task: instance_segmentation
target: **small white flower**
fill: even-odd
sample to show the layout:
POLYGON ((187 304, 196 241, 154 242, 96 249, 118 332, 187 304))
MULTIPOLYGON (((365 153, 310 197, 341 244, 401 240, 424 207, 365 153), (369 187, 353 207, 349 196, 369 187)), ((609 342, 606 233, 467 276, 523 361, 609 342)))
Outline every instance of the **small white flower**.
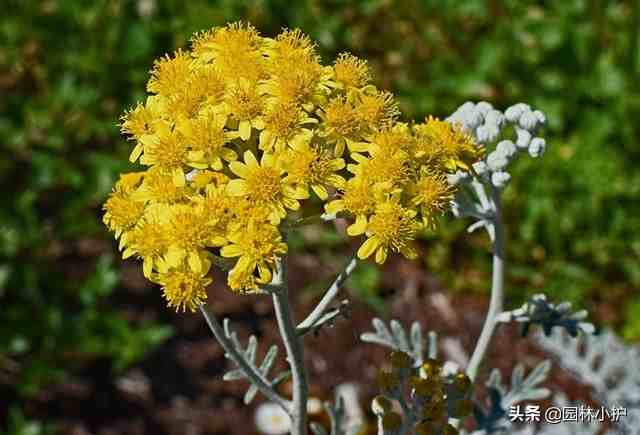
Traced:
POLYGON ((537 126, 539 122, 538 118, 533 112, 529 111, 525 111, 521 116, 519 120, 519 125, 523 128, 530 131, 534 130, 537 126))
POLYGON ((271 402, 267 402, 258 406, 255 413, 255 423, 258 430, 267 435, 284 435, 289 433, 291 424, 290 418, 282 408, 278 404, 271 402))
POLYGON ((494 110, 489 111, 485 116, 485 123, 490 124, 494 124, 498 126, 498 127, 502 127, 504 125, 505 119, 504 115, 499 111, 494 109, 494 110))
POLYGON ((506 172, 494 172, 492 175, 491 180, 493 185, 498 188, 503 188, 507 185, 511 178, 510 174, 506 172))
POLYGON ((516 144, 519 149, 524 149, 528 148, 530 142, 532 137, 531 133, 527 130, 516 127, 516 131, 517 137, 516 144))
POLYGON ((530 155, 535 158, 540 157, 544 152, 546 148, 546 143, 545 139, 539 137, 535 137, 537 138, 532 139, 528 150, 530 155))
POLYGON ((475 106, 475 110, 478 111, 484 116, 490 111, 493 109, 493 106, 489 103, 485 101, 481 101, 475 106))
POLYGON ((497 144, 496 149, 496 150, 500 152, 508 158, 512 157, 517 153, 517 149, 515 144, 510 140, 502 140, 497 144))
POLYGON ((500 171, 505 168, 506 168, 509 162, 505 154, 498 150, 494 150, 488 155, 486 160, 489 167, 492 171, 496 172, 500 171))

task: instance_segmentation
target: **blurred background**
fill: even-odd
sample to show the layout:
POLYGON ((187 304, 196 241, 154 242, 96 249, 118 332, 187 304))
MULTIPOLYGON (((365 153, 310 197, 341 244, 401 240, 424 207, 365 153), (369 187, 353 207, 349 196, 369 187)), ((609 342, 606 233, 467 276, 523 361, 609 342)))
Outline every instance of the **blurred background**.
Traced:
MULTIPOLYGON (((496 0, 300 0, 216 1, 194 0, 4 0, 0 17, 0 407, 0 431, 10 435, 79 434, 253 434, 252 408, 242 406, 243 382, 223 383, 224 357, 197 314, 177 315, 165 307, 157 288, 144 280, 137 262, 120 260, 115 241, 102 225, 100 207, 119 173, 131 169, 127 159, 130 146, 119 134, 118 115, 142 98, 153 59, 187 44, 193 32, 236 20, 251 21, 264 35, 273 36, 283 27, 300 27, 316 41, 325 63, 344 50, 369 60, 378 86, 393 91, 407 120, 431 114, 444 118, 466 100, 487 100, 501 110, 521 100, 547 113, 547 152, 542 159, 521 158, 506 194, 509 246, 508 307, 515 307, 531 294, 544 290, 554 301, 567 300, 588 309, 597 325, 612 327, 629 342, 640 339, 640 159, 640 1, 576 0, 552 1, 496 0)), ((356 342, 374 315, 399 317, 407 325, 414 319, 446 336, 457 337, 467 353, 477 337, 486 307, 490 261, 486 236, 465 233, 466 222, 444 218, 437 233, 421 235, 421 259, 412 263, 395 258, 382 269, 364 263, 347 285, 345 295, 353 301, 353 317, 309 340, 308 364, 313 375, 312 394, 321 399, 329 398, 331 389, 341 382, 361 382, 363 401, 373 390, 369 383, 386 352, 356 342)), ((349 250, 341 228, 310 226, 292 239, 292 274, 300 317, 344 263, 349 250)), ((249 332, 261 336, 261 353, 277 338, 267 299, 233 296, 219 283, 210 290, 210 302, 219 315, 232 317, 244 338, 249 332)), ((535 354, 536 350, 507 332, 496 348, 511 343, 518 351, 535 354)), ((513 363, 512 356, 492 359, 499 368, 513 363)), ((565 382, 559 373, 556 386, 565 382)))

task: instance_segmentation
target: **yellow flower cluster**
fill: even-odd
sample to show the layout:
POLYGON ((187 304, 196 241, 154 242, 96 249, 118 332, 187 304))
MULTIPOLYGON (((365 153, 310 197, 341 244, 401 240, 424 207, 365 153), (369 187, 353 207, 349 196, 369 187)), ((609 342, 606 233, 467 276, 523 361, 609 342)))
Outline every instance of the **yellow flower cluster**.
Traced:
POLYGON ((145 165, 145 171, 122 175, 104 206, 104 222, 119 239, 124 258, 134 256, 142 259, 144 275, 161 286, 169 305, 179 309, 195 309, 205 298, 212 261, 221 257, 234 258, 227 282, 234 291, 251 292, 271 280, 277 260, 288 251, 279 226, 313 194, 325 204, 326 212, 354 218, 348 234, 368 236, 358 253, 364 259, 375 252, 376 262, 383 263, 390 251, 415 256, 410 245, 420 227, 434 227, 434 217, 446 209, 453 193, 446 181, 445 173, 466 167, 478 157, 482 150, 457 127, 433 118, 413 125, 397 122, 399 112, 391 94, 373 87, 367 63, 349 54, 341 54, 332 66, 323 66, 311 40, 298 30, 285 30, 274 38, 262 37, 252 26, 236 23, 194 35, 189 52, 181 50, 155 61, 147 87, 150 96, 122 116, 122 130, 135 144, 129 160, 145 165))

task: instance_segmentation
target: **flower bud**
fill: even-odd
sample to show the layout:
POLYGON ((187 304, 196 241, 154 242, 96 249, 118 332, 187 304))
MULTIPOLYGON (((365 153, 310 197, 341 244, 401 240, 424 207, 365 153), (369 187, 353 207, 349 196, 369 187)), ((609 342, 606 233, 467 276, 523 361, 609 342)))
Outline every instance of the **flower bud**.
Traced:
POLYGON ((461 372, 454 376, 453 385, 456 390, 457 391, 462 394, 465 394, 469 392, 471 388, 471 380, 465 373, 461 372))
POLYGON ((508 158, 510 158, 514 156, 517 152, 517 148, 515 144, 510 140, 503 140, 498 143, 496 147, 496 151, 500 152, 506 156, 508 158))
POLYGON ((532 137, 531 133, 527 130, 516 127, 516 132, 517 136, 516 145, 519 149, 525 149, 528 147, 532 137))
POLYGON ((407 353, 400 351, 395 351, 391 353, 391 363, 393 368, 397 370, 404 370, 408 369, 412 367, 413 360, 407 353))
POLYGON ((529 146, 529 154, 534 158, 540 157, 544 152, 546 148, 546 142, 543 138, 537 137, 533 139, 532 139, 529 146))
POLYGON ((509 182, 511 178, 511 175, 507 172, 501 171, 497 171, 499 172, 494 172, 491 177, 491 181, 494 186, 501 189, 502 188, 506 187, 506 186, 509 182))
POLYGON ((530 131, 534 130, 537 126, 539 122, 538 117, 534 113, 529 110, 523 113, 519 120, 519 125, 523 128, 530 131))
POLYGON ((493 109, 493 106, 489 103, 485 101, 480 101, 482 102, 477 103, 475 107, 475 110, 479 112, 484 116, 491 110, 493 109))
POLYGON ((493 109, 488 112, 485 116, 485 123, 488 124, 492 124, 501 127, 504 125, 505 119, 504 115, 500 111, 493 109))
POLYGON ((509 162, 507 158, 503 153, 498 150, 494 150, 487 157, 487 164, 491 170, 495 172, 503 170, 507 167, 509 162))
POLYGON ((526 111, 530 110, 530 107, 526 104, 522 103, 518 103, 509 107, 505 112, 505 116, 508 121, 512 123, 518 122, 522 114, 526 111))

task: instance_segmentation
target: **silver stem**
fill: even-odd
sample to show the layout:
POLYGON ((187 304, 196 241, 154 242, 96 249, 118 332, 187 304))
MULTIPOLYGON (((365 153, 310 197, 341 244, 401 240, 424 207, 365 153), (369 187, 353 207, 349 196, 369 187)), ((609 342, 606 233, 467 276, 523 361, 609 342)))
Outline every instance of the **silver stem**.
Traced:
POLYGON ((495 329, 498 323, 497 318, 503 310, 504 294, 505 249, 504 232, 504 226, 502 218, 500 198, 500 191, 496 188, 492 186, 491 194, 495 213, 493 220, 494 233, 493 248, 493 260, 491 294, 490 303, 484 325, 468 366, 466 372, 472 382, 475 380, 480 365, 490 344, 495 329))
POLYGON ((357 263, 357 257, 353 255, 344 270, 337 276, 335 280, 326 292, 316 307, 312 311, 298 326, 299 329, 304 330, 313 327, 322 316, 330 304, 336 296, 340 288, 356 267, 357 263))
POLYGON ((279 285, 280 289, 272 294, 277 321, 286 351, 289 364, 291 368, 293 389, 293 398, 289 414, 291 418, 291 435, 307 435, 307 411, 308 389, 304 359, 304 353, 301 340, 296 331, 296 327, 292 315, 288 295, 286 255, 279 263, 274 282, 279 285))

